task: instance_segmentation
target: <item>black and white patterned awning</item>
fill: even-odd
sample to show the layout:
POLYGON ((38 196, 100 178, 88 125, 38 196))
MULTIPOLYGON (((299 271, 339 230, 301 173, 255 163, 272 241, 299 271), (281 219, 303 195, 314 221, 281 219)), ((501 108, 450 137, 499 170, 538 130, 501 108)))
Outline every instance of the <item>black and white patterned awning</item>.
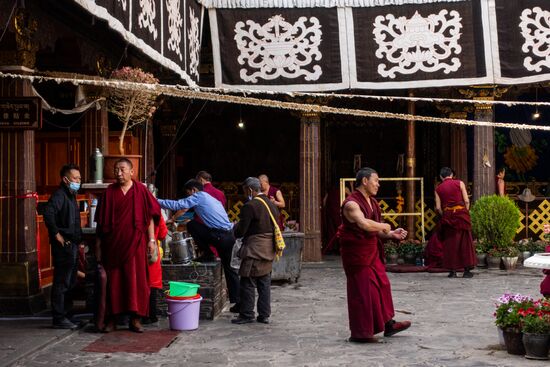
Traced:
POLYGON ((518 84, 550 80, 550 0, 203 0, 199 0, 209 11, 212 37, 216 87, 288 91, 316 91, 346 89, 387 89, 492 84, 518 84))
POLYGON ((106 21, 110 28, 122 35, 126 41, 163 66, 173 71, 182 77, 188 85, 195 86, 199 78, 199 71, 200 49, 204 11, 204 7, 195 0, 72 0, 95 16, 106 21))

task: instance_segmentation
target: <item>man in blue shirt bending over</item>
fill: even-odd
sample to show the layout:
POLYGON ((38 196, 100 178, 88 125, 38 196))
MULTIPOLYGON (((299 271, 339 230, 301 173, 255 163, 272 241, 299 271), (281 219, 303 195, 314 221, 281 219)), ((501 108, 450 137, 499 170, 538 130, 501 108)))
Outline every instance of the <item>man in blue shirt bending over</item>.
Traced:
POLYGON ((174 211, 193 209, 197 215, 201 218, 204 223, 193 220, 187 223, 187 229, 203 255, 196 260, 204 262, 215 261, 215 257, 209 247, 210 244, 214 245, 220 257, 224 270, 230 301, 237 305, 231 309, 235 309, 238 313, 239 293, 239 277, 237 271, 230 266, 233 246, 235 242, 235 238, 232 229, 233 226, 229 219, 225 210, 221 203, 211 195, 203 191, 203 186, 198 180, 192 179, 185 183, 184 188, 188 197, 178 200, 157 199, 162 208, 174 211))

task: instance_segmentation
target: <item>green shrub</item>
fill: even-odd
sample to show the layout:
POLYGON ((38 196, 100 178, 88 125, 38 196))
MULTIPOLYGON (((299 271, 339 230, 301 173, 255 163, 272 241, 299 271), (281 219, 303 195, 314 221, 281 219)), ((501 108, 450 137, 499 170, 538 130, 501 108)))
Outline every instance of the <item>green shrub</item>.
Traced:
POLYGON ((504 250, 509 247, 513 240, 520 223, 520 211, 514 202, 507 197, 502 197, 495 195, 490 196, 484 196, 477 200, 473 205, 470 212, 472 223, 472 229, 474 234, 478 239, 487 243, 494 248, 504 250))
POLYGON ((392 241, 388 241, 384 243, 384 249, 385 255, 390 255, 397 254, 397 248, 398 244, 396 242, 392 241))
POLYGON ((424 247, 422 243, 420 241, 416 240, 407 240, 402 242, 398 245, 397 251, 398 253, 401 257, 408 255, 420 256, 422 255, 424 251, 424 247))

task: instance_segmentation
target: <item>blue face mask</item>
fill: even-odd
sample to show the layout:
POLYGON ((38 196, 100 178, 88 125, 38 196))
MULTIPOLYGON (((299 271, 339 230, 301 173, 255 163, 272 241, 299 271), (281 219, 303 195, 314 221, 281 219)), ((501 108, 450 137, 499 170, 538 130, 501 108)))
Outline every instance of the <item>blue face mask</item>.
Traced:
POLYGON ((80 183, 76 182, 69 182, 69 189, 74 192, 77 192, 80 188, 80 183))

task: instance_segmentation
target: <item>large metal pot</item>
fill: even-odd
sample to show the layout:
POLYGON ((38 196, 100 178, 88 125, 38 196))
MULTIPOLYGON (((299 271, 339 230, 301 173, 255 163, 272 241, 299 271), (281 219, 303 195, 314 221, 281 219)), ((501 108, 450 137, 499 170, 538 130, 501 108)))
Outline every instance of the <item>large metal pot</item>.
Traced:
POLYGON ((170 250, 171 262, 175 264, 187 264, 195 259, 195 255, 193 239, 190 237, 184 238, 183 233, 179 232, 174 232, 172 235, 172 240, 169 244, 170 250))

